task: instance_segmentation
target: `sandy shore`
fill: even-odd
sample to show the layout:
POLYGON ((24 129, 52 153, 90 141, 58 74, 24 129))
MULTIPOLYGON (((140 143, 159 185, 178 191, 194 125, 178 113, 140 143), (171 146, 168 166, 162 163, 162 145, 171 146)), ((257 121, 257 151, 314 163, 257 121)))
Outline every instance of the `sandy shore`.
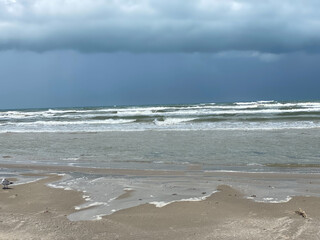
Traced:
MULTIPOLYGON (((197 202, 176 202, 160 208, 147 204, 120 211, 96 221, 82 221, 72 222, 68 220, 67 215, 75 211, 74 207, 84 201, 80 192, 49 188, 44 184, 59 180, 59 175, 48 175, 46 179, 23 185, 14 186, 10 189, 0 191, 1 214, 0 219, 0 239, 143 239, 320 239, 320 199, 315 197, 295 197, 286 203, 269 204, 265 203, 258 203, 246 198, 239 192, 226 185, 219 186, 218 191, 205 200, 197 202), (308 215, 306 219, 294 212, 300 208, 305 210, 308 215)), ((131 193, 129 192, 120 198, 125 198, 131 193)))

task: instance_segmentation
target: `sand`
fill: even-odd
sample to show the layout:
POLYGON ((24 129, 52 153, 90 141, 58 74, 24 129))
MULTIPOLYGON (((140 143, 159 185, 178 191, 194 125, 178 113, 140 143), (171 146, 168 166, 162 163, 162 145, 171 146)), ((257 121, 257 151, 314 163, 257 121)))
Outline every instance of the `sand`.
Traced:
MULTIPOLYGON (((256 239, 320 239, 320 199, 315 197, 293 197, 288 203, 260 203, 244 198, 240 192, 226 185, 219 186, 218 191, 205 200, 197 202, 176 202, 160 208, 150 204, 146 204, 116 212, 99 220, 91 221, 79 221, 73 222, 67 219, 67 215, 75 211, 74 207, 84 202, 81 192, 50 188, 44 184, 59 180, 59 175, 48 175, 45 179, 23 185, 12 185, 10 190, 0 190, 0 239, 140 239, 256 239), (307 212, 308 217, 304 218, 296 212, 300 208, 307 212)), ((125 198, 130 194, 130 190, 120 198, 125 198)))

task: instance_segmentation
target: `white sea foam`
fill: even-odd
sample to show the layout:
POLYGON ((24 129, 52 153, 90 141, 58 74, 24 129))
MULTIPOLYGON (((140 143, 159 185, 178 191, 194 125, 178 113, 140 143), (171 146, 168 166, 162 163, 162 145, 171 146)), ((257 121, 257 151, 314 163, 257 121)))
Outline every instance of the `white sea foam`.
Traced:
POLYGON ((255 163, 249 163, 246 165, 251 166, 265 166, 263 164, 255 163))
POLYGON ((95 202, 88 204, 84 204, 80 206, 75 206, 75 210, 81 210, 96 206, 107 205, 109 205, 105 202, 95 202))
POLYGON ((52 183, 50 183, 46 185, 52 188, 61 189, 65 189, 65 187, 64 186, 60 186, 52 183))
POLYGON ((29 181, 15 182, 14 184, 15 186, 20 185, 28 184, 31 183, 36 182, 44 178, 37 178, 29 181))
POLYGON ((158 208, 161 208, 175 202, 189 202, 202 201, 206 199, 216 192, 218 191, 215 191, 213 192, 209 195, 198 197, 192 197, 192 198, 176 200, 167 202, 161 201, 154 201, 148 203, 154 205, 158 208))
POLYGON ((262 104, 270 103, 274 103, 276 101, 272 100, 269 100, 265 101, 257 101, 257 103, 262 104))
POLYGON ((258 103, 256 102, 237 102, 234 104, 239 105, 254 105, 258 103))
POLYGON ((98 214, 100 215, 96 215, 94 218, 94 220, 101 220, 104 215, 105 217, 105 214, 98 214))
POLYGON ((90 201, 91 199, 89 195, 84 195, 81 197, 85 199, 85 201, 90 201))
POLYGON ((254 200, 257 202, 272 203, 283 203, 288 202, 293 198, 289 196, 288 196, 284 199, 280 199, 280 200, 277 198, 270 197, 266 197, 261 200, 254 200))
POLYGON ((262 109, 258 108, 257 109, 258 105, 254 105, 249 107, 237 106, 233 107, 229 106, 223 106, 212 108, 188 109, 178 109, 172 112, 164 112, 162 113, 145 111, 129 112, 117 113, 118 116, 126 117, 133 116, 147 116, 152 117, 163 116, 168 117, 191 116, 196 116, 221 115, 229 115, 240 114, 244 115, 263 114, 273 114, 288 113, 315 112, 320 112, 320 106, 315 106, 302 108, 290 109, 282 109, 279 107, 286 107, 279 105, 277 109, 272 106, 263 106, 267 109, 262 109))
POLYGON ((68 158, 63 158, 60 160, 69 161, 76 161, 80 159, 79 157, 70 157, 68 158))
POLYGON ((17 125, 77 125, 96 124, 118 124, 134 122, 136 120, 120 119, 108 119, 106 120, 102 120, 96 121, 98 120, 86 121, 40 121, 32 122, 14 123, 17 125))
POLYGON ((167 118, 162 121, 157 120, 159 119, 155 119, 154 122, 157 125, 163 126, 166 125, 172 125, 181 123, 186 122, 187 122, 197 119, 195 118, 167 118))
POLYGON ((71 186, 58 185, 54 183, 50 183, 46 185, 52 188, 61 189, 68 191, 75 190, 70 187, 71 186))

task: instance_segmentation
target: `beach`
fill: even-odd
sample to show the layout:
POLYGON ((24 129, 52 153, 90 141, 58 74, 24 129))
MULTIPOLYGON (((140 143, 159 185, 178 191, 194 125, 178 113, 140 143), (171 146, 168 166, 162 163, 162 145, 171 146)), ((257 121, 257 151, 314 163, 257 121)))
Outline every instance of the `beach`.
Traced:
POLYGON ((54 0, 0 0, 0 206, 0 240, 235 240, 320 240, 320 48, 320 1, 304 1, 202 0, 198 1, 168 0, 98 0, 94 1, 54 0))
POLYGON ((260 102, 158 106, 140 106, 56 109, 14 110, 0 112, 0 176, 13 182, 9 189, 0 191, 1 214, 0 225, 0 239, 319 239, 320 200, 319 129, 320 102, 287 102, 264 101, 260 102))
POLYGON ((76 211, 73 206, 83 203, 82 193, 76 191, 50 188, 44 184, 59 180, 60 176, 53 174, 42 174, 43 180, 17 186, 13 185, 11 189, 0 191, 1 206, 0 227, 0 239, 143 239, 319 239, 320 207, 320 199, 316 197, 294 197, 286 203, 266 203, 256 202, 252 199, 248 199, 240 192, 226 185, 219 185, 215 193, 201 201, 189 201, 172 203, 160 208, 150 204, 145 204, 116 212, 99 220, 89 221, 70 221, 66 216, 76 211), (302 208, 307 214, 307 219, 295 212, 302 208))

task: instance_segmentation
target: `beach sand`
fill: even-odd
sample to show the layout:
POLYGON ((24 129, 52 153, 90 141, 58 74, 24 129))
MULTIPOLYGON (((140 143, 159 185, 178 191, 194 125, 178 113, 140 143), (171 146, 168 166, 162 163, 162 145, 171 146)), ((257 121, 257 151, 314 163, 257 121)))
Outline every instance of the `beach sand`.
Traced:
MULTIPOLYGON (((69 221, 67 215, 75 211, 74 206, 83 203, 82 193, 70 190, 56 189, 48 187, 44 184, 59 180, 60 176, 49 174, 46 178, 35 182, 22 185, 12 185, 10 190, 0 190, 0 239, 140 239, 264 239, 320 239, 320 199, 315 197, 293 197, 288 203, 260 203, 243 197, 242 193, 226 185, 219 186, 218 191, 205 200, 196 202, 176 202, 160 208, 150 204, 146 204, 116 212, 99 220, 89 221, 69 221), (306 219, 295 212, 300 208, 308 214, 306 219)), ((128 197, 130 191, 120 198, 122 199, 128 197)))

